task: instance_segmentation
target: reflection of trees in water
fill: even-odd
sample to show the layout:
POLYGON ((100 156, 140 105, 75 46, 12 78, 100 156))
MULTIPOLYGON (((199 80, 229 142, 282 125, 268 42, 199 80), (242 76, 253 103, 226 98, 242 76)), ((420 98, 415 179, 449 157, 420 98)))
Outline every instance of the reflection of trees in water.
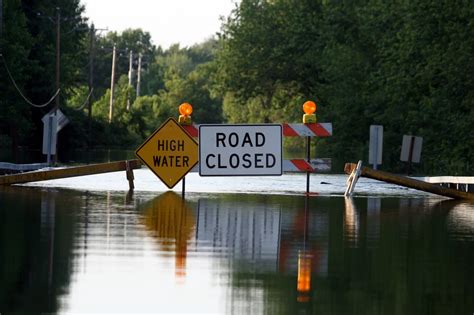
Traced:
POLYGON ((196 223, 194 215, 192 211, 181 197, 174 192, 168 191, 154 199, 145 205, 145 211, 144 223, 148 230, 152 231, 163 251, 175 251, 175 260, 176 276, 181 277, 185 277, 186 273, 186 262, 188 241, 191 239, 194 229, 196 223))
MULTIPOLYGON (((282 211, 281 233, 279 241, 280 251, 280 264, 285 263, 286 268, 256 270, 240 269, 238 265, 233 265, 231 302, 233 311, 243 310, 249 313, 264 309, 272 313, 294 313, 300 310, 312 313, 355 314, 418 314, 422 313, 457 314, 469 313, 474 307, 471 269, 474 262, 474 245, 472 233, 466 232, 466 205, 457 202, 428 199, 376 198, 357 198, 347 201, 342 198, 310 198, 308 221, 309 245, 318 249, 313 258, 311 273, 310 296, 306 304, 298 303, 296 266, 298 249, 302 249, 301 235, 302 223, 301 199, 297 197, 287 197, 293 200, 292 204, 268 199, 263 207, 271 207, 280 203, 282 211), (249 301, 257 301, 255 308, 248 309, 249 301), (286 250, 284 263, 282 260, 282 250, 286 250), (324 222, 324 227, 318 224, 324 222)), ((248 207, 255 206, 249 200, 248 207)), ((469 204, 469 211, 473 211, 473 206, 469 204)))
POLYGON ((40 312, 55 313, 58 308, 58 298, 69 286, 71 266, 71 254, 74 235, 75 217, 75 203, 70 201, 74 199, 70 192, 62 192, 12 187, 10 188, 1 188, 0 195, 1 202, 0 215, 0 312, 6 313, 15 312, 39 313, 40 312))

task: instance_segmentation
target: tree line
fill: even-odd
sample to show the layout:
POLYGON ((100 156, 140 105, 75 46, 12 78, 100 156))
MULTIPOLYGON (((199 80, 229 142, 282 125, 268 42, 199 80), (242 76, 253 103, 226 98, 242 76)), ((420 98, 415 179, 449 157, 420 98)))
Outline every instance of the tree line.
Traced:
MULTIPOLYGON (((242 0, 222 23, 221 29, 213 38, 190 47, 171 46, 167 49, 155 46, 149 33, 140 29, 129 29, 121 33, 96 30, 88 22, 79 0, 33 1, 3 0, 3 29, 0 41, 1 52, 19 87, 30 100, 44 104, 55 91, 55 66, 57 7, 61 11, 61 77, 60 108, 72 121, 60 134, 59 144, 63 150, 75 148, 122 147, 135 148, 168 117, 176 117, 179 103, 188 102, 194 105, 193 121, 197 123, 233 123, 300 122, 302 115, 301 105, 308 99, 316 100, 318 122, 333 122, 334 136, 315 140, 317 156, 334 158, 336 170, 342 170, 342 162, 368 159, 369 125, 384 125, 383 169, 400 172, 405 168, 399 160, 403 134, 423 136, 422 162, 416 171, 428 174, 472 174, 474 157, 472 129, 474 125, 474 68, 474 5, 468 0, 447 2, 431 0, 383 2, 374 1, 298 0, 242 0), (116 51, 113 123, 108 122, 109 109, 112 48, 115 44, 116 51), (142 63, 139 95, 137 95, 137 62, 140 54, 142 63), (93 80, 90 120, 87 101, 91 76, 93 80), (132 66, 135 74, 129 85, 130 50, 133 54, 132 66)), ((0 82, 0 146, 16 148, 20 146, 40 147, 42 135, 41 117, 53 107, 36 108, 27 104, 12 84, 2 63, 0 82)), ((285 143, 289 150, 303 148, 302 141, 295 140, 285 143)))

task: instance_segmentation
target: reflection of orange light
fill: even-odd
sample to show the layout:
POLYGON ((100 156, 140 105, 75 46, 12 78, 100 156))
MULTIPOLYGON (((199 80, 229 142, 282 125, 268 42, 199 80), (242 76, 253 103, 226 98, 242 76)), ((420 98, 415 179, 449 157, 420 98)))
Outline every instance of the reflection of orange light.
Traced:
POLYGON ((297 291, 301 293, 306 293, 310 291, 311 287, 311 256, 305 253, 300 253, 298 259, 298 272, 297 287, 297 291))
POLYGON ((297 301, 301 303, 304 303, 309 302, 310 298, 308 295, 301 295, 297 296, 297 301))
POLYGON ((192 105, 188 103, 182 103, 179 107, 179 113, 182 115, 186 116, 190 116, 192 114, 193 110, 192 105))
POLYGON ((304 113, 310 115, 310 114, 314 114, 317 108, 317 106, 315 102, 311 101, 306 101, 303 105, 303 109, 304 113))

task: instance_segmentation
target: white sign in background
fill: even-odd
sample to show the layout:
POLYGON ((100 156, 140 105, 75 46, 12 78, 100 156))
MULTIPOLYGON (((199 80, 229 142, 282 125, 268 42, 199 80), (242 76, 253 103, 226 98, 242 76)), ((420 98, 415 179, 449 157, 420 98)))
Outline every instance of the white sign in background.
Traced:
POLYGON ((282 175, 282 126, 277 124, 266 124, 264 125, 200 125, 199 130, 199 171, 201 176, 258 176, 269 175, 277 176, 282 175))
POLYGON ((400 158, 400 160, 406 162, 410 162, 409 160, 410 148, 412 145, 412 151, 411 162, 418 163, 420 164, 423 139, 424 138, 416 136, 408 135, 403 135, 402 146, 400 158))
POLYGON ((377 165, 382 165, 383 139, 383 126, 379 125, 370 125, 369 152, 369 164, 372 164, 374 169, 377 169, 377 165))

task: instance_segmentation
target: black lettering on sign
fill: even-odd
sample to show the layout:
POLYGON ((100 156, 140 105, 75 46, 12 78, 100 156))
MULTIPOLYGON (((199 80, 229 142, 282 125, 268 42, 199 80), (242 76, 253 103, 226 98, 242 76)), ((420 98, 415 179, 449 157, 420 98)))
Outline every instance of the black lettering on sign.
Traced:
POLYGON ((189 156, 183 156, 183 167, 189 167, 189 156))
POLYGON ((273 154, 269 153, 267 154, 266 155, 266 167, 269 168, 274 167, 276 163, 276 158, 273 154))
POLYGON ((239 138, 238 136, 235 132, 231 132, 233 133, 230 133, 228 138, 228 142, 231 147, 237 147, 239 142, 239 138))
POLYGON ((221 169, 223 168, 227 168, 227 166, 222 164, 221 158, 221 154, 218 154, 218 165, 217 167, 221 169))
POLYGON ((259 132, 258 131, 255 135, 255 145, 256 147, 260 147, 264 146, 265 142, 265 135, 263 133, 259 132))
POLYGON ((233 168, 238 168, 240 163, 240 160, 238 155, 234 153, 235 154, 231 154, 229 159, 229 163, 232 169, 233 168))
POLYGON ((242 166, 245 168, 250 168, 252 164, 251 159, 250 160, 251 156, 249 153, 245 153, 242 158, 243 161, 242 166))
POLYGON ((241 146, 244 147, 247 145, 250 147, 254 146, 252 144, 251 138, 248 132, 246 133, 245 134, 245 135, 243 139, 242 144, 241 146))
POLYGON ((157 155, 153 156, 153 161, 154 167, 189 167, 189 158, 188 156, 176 155, 172 155, 156 156, 157 155))
POLYGON ((264 168, 263 161, 263 153, 257 153, 259 154, 255 154, 255 168, 264 168))
POLYGON ((206 166, 211 169, 215 168, 217 166, 214 164, 210 164, 210 158, 215 158, 215 155, 214 154, 211 154, 207 155, 207 156, 205 160, 206 162, 206 166))
POLYGON ((265 134, 260 132, 257 132, 254 134, 246 132, 241 139, 238 134, 234 132, 230 133, 228 136, 224 133, 218 132, 216 135, 216 147, 225 147, 229 146, 234 148, 239 146, 242 147, 260 147, 264 146, 266 141, 265 134))
POLYGON ((226 137, 227 136, 223 133, 217 133, 216 136, 216 147, 219 147, 219 143, 223 144, 222 145, 222 147, 226 147, 224 142, 226 137))
POLYGON ((160 151, 184 151, 184 140, 158 140, 157 143, 157 150, 160 151))

